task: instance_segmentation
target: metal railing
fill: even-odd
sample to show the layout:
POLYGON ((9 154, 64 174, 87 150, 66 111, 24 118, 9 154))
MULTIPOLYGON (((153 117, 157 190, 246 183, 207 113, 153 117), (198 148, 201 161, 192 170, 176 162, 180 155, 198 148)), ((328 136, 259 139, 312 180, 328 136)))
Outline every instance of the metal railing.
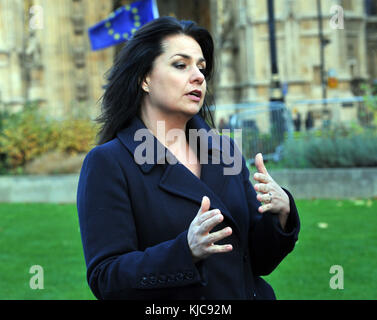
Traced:
POLYGON ((348 98, 339 98, 311 100, 303 100, 284 103, 278 102, 247 103, 231 105, 216 106, 216 110, 234 110, 231 114, 223 127, 219 126, 218 129, 227 128, 231 130, 242 128, 242 152, 249 165, 253 164, 255 155, 260 152, 264 155, 264 159, 276 162, 281 161, 284 141, 287 139, 297 138, 297 132, 302 132, 320 129, 327 128, 335 124, 348 124, 352 121, 363 127, 372 126, 373 118, 373 113, 366 108, 364 97, 352 97, 348 98), (301 119, 298 118, 300 113, 301 119))

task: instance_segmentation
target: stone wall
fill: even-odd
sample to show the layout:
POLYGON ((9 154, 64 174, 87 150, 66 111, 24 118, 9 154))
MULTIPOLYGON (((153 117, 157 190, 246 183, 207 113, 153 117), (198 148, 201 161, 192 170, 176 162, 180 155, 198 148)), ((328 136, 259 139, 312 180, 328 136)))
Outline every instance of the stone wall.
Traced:
MULTIPOLYGON (((271 171, 270 174, 278 184, 287 189, 291 192, 295 199, 311 199, 315 198, 330 199, 338 199, 377 198, 377 168, 351 168, 349 169, 311 169, 289 170, 279 170, 271 171)), ((76 196, 78 179, 78 175, 59 175, 55 176, 4 176, 0 177, 0 202, 39 202, 62 203, 76 203, 76 196)))
POLYGON ((350 168, 342 169, 317 169, 281 170, 271 171, 270 174, 279 185, 286 188, 297 198, 311 199, 314 198, 333 199, 340 198, 366 198, 377 197, 377 168, 350 168))

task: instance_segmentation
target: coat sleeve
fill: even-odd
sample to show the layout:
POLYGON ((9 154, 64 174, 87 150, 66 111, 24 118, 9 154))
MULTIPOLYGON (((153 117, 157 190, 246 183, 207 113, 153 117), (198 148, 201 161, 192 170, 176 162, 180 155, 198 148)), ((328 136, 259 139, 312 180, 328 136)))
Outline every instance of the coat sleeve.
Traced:
POLYGON ((284 232, 282 228, 277 215, 267 212, 262 214, 258 212, 258 208, 261 204, 256 198, 257 195, 249 179, 250 173, 243 158, 243 164, 242 173, 244 186, 248 204, 249 212, 251 219, 251 223, 249 231, 249 246, 250 254, 254 275, 268 275, 275 269, 288 253, 292 251, 298 238, 300 223, 297 209, 293 198, 289 191, 283 188, 289 197, 290 205, 290 211, 284 232))
POLYGON ((142 251, 138 250, 138 238, 134 220, 134 216, 128 191, 130 187, 120 166, 116 156, 100 145, 89 152, 84 161, 80 175, 77 193, 77 205, 81 235, 87 269, 87 281, 94 295, 99 299, 159 299, 161 293, 159 289, 188 286, 205 282, 201 269, 193 263, 187 240, 187 231, 180 234, 175 238, 148 248, 142 251))

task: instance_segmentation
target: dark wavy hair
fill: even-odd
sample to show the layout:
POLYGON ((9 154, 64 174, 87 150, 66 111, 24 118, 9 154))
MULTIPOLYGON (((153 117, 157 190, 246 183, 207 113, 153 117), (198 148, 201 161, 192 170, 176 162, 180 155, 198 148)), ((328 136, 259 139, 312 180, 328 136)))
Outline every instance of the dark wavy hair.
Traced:
MULTIPOLYGON (((141 87, 142 82, 150 71, 156 58, 163 53, 163 40, 168 36, 177 34, 181 34, 189 36, 196 40, 200 46, 206 61, 206 70, 205 75, 206 81, 210 80, 213 74, 214 55, 214 46, 212 37, 208 31, 204 28, 199 26, 193 21, 180 21, 172 17, 161 17, 146 24, 136 31, 132 38, 127 42, 116 57, 113 66, 106 73, 107 83, 104 87, 105 91, 102 97, 101 108, 101 114, 94 120, 102 124, 97 136, 98 145, 105 143, 116 137, 117 132, 126 127, 135 116, 140 115, 140 108, 144 93, 141 87)), ((207 93, 202 107, 199 113, 207 122, 210 126, 215 127, 212 115, 209 106, 208 99, 212 99, 207 89, 207 93)))

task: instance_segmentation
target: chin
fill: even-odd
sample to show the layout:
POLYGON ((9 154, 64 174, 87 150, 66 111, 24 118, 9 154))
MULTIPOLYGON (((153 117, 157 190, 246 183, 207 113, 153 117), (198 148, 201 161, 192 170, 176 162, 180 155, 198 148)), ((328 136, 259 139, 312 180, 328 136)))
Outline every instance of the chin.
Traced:
POLYGON ((182 105, 177 108, 175 108, 173 112, 177 114, 177 115, 180 114, 189 120, 190 119, 194 116, 199 113, 202 107, 202 104, 197 104, 199 103, 193 104, 195 103, 192 103, 188 104, 182 105))
POLYGON ((185 109, 189 114, 194 115, 198 113, 201 109, 202 108, 202 104, 197 104, 195 105, 193 104, 188 106, 185 109))

